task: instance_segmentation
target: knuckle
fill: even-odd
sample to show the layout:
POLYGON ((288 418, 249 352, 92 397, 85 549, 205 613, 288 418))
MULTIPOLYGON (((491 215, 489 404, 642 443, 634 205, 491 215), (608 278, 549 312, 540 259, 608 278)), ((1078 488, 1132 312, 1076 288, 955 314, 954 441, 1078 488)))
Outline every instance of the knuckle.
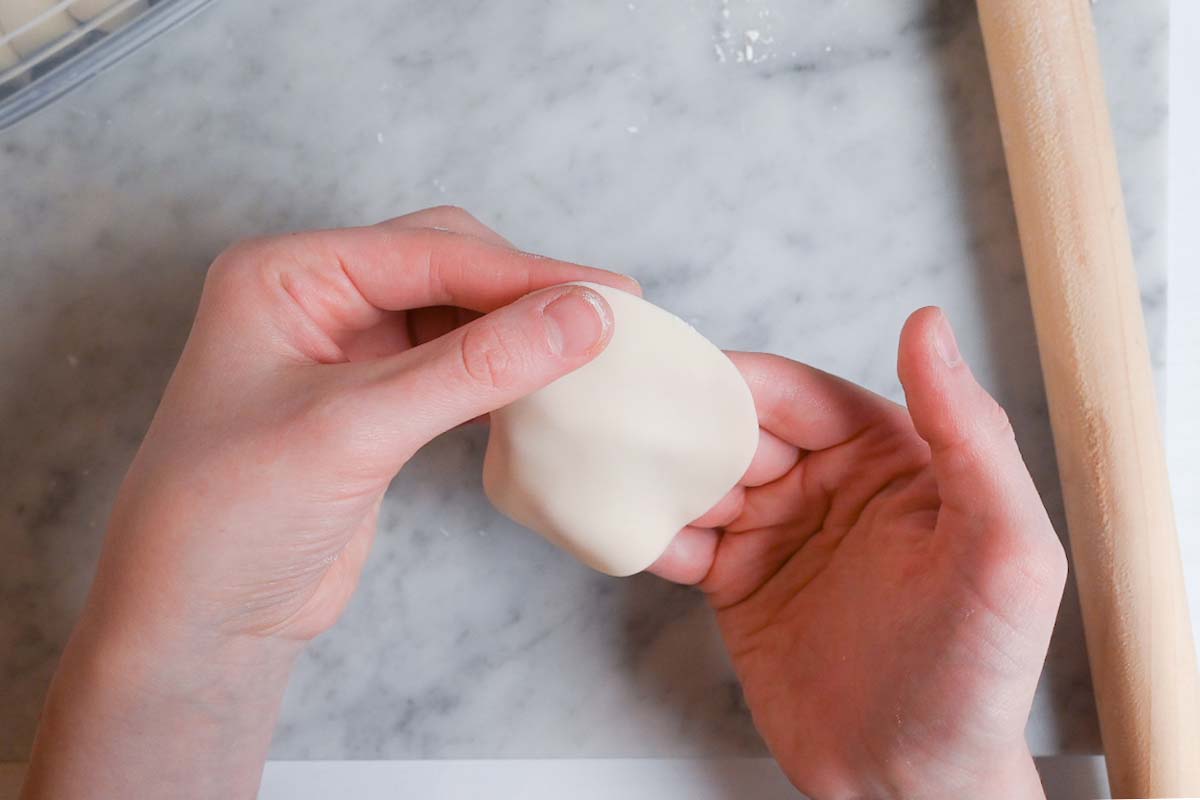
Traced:
POLYGON ((449 228, 477 222, 476 218, 460 206, 449 204, 445 204, 431 207, 427 213, 432 226, 449 228))
POLYGON ((519 335, 504 326, 489 324, 467 326, 460 342, 460 353, 462 370, 472 384, 489 389, 503 389, 512 386, 517 380, 523 367, 522 349, 519 335))
POLYGON ((209 268, 206 278, 206 284, 216 286, 243 280, 249 275, 253 274, 267 261, 272 248, 272 240, 265 237, 238 240, 225 249, 214 261, 209 268))
POLYGON ((266 236, 262 237, 248 237, 236 241, 226 249, 222 256, 234 263, 252 263, 261 259, 275 248, 278 240, 266 236))
POLYGON ((237 250, 238 245, 235 244, 219 254, 209 267, 205 279, 206 286, 211 287, 226 283, 234 277, 239 269, 240 260, 237 250))

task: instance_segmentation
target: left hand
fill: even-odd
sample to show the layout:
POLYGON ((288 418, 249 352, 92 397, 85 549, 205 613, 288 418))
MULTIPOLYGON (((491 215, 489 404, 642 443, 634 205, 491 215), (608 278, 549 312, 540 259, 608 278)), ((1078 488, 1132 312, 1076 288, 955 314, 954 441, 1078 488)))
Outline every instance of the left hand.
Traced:
POLYGON ((55 680, 38 737, 26 792, 32 797, 236 796, 254 788, 290 662, 302 644, 334 623, 353 592, 373 538, 379 506, 389 482, 412 454, 439 433, 510 403, 584 364, 604 349, 611 334, 612 312, 599 294, 582 286, 549 288, 570 281, 592 281, 638 293, 637 282, 620 275, 525 254, 459 209, 441 207, 365 228, 304 233, 240 243, 219 257, 208 274, 192 334, 117 499, 93 588, 55 680), (117 778, 109 785, 95 784, 97 773, 117 778), (227 782, 206 788, 199 777, 227 782))
POLYGON ((591 280, 637 291, 631 278, 524 254, 462 211, 435 208, 368 228, 303 233, 237 245, 217 259, 210 271, 191 336, 116 503, 94 593, 97 602, 130 602, 120 614, 150 616, 194 631, 306 640, 332 625, 347 603, 367 555, 383 493, 403 464, 433 437, 539 388, 598 355, 610 335, 611 313, 599 294, 576 286, 526 294, 567 281, 591 280), (549 330, 547 324, 575 326, 571 334, 549 330))
POLYGON ((779 357, 757 354, 731 354, 753 390, 762 428, 759 451, 740 487, 674 541, 652 570, 673 580, 700 585, 714 608, 756 725, 786 773, 800 790, 818 798, 1035 798, 1043 793, 1023 734, 1067 573, 1065 555, 1022 460, 1005 413, 974 379, 941 312, 926 308, 912 315, 900 338, 899 373, 909 405, 906 409, 824 372, 779 357))

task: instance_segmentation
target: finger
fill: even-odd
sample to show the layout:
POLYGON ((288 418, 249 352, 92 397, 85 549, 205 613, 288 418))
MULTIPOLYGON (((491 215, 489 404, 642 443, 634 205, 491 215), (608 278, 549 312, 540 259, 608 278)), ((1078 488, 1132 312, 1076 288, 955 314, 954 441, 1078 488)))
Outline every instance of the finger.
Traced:
POLYGON ((361 365, 361 369, 370 371, 360 392, 366 403, 366 412, 386 431, 389 426, 398 433, 401 458, 446 430, 500 408, 544 386, 595 357, 607 344, 612 334, 613 318, 611 309, 600 294, 584 286, 556 287, 535 293, 410 351, 370 364, 361 365), (403 419, 398 419, 399 408, 406 409, 403 419))
POLYGON ((673 582, 686 585, 693 585, 702 582, 711 570, 720 538, 720 534, 716 530, 689 526, 680 531, 670 543, 662 555, 646 571, 673 582))
POLYGON ((806 467, 809 462, 799 461, 795 467, 776 480, 762 486, 748 489, 739 516, 724 526, 730 532, 741 532, 766 526, 796 523, 811 519, 817 514, 827 513, 827 500, 823 493, 813 490, 812 481, 806 479, 806 467))
MULTIPOLYGON (((354 324, 346 326, 347 319, 344 315, 338 320, 344 324, 340 329, 325 328, 348 360, 355 361, 385 357, 438 337, 477 317, 479 313, 449 306, 416 309, 407 313, 364 308, 360 314, 354 316, 354 324)), ((399 230, 431 228, 473 237, 484 242, 515 250, 511 243, 464 210, 454 206, 438 206, 391 219, 379 224, 399 230)))
POLYGON ((756 487, 775 481, 787 474, 799 461, 801 451, 760 428, 759 446, 750 466, 740 482, 726 493, 710 510, 692 522, 693 526, 703 528, 723 528, 739 518, 745 508, 747 487, 756 487))
POLYGON ((352 314, 357 310, 346 306, 355 296, 370 309, 405 310, 438 305, 457 306, 483 312, 492 311, 538 289, 573 281, 593 282, 640 294, 636 280, 615 273, 537 256, 450 231, 425 228, 414 229, 385 223, 376 226, 295 234, 286 240, 302 256, 283 265, 293 294, 340 301, 342 314, 352 314), (315 284, 310 292, 306 282, 315 284))
POLYGON ((822 450, 848 440, 872 424, 902 411, 898 406, 855 384, 801 363, 770 354, 734 352, 728 354, 741 371, 753 394, 761 426, 786 443, 803 450, 822 450))
POLYGON ((462 208, 450 205, 443 205, 425 209, 387 220, 379 225, 393 227, 398 230, 425 228, 439 229, 474 237, 488 243, 516 250, 515 245, 462 208))
POLYGON ((1010 531, 1022 536, 1049 536, 1057 543, 1042 503, 1018 449, 1009 420, 1000 406, 976 381, 961 356, 948 321, 939 309, 930 307, 915 312, 906 323, 900 339, 898 370, 914 425, 919 435, 929 444, 942 507, 963 518, 983 523, 975 528, 1010 531))
POLYGON ((796 447, 784 441, 768 431, 760 428, 759 435, 759 444, 751 463, 740 482, 743 487, 759 487, 777 480, 786 474, 794 467, 801 457, 801 451, 796 447))
POLYGON ((693 526, 704 528, 721 528, 733 521, 740 515, 745 499, 745 487, 737 485, 727 492, 725 496, 707 512, 692 522, 693 526))

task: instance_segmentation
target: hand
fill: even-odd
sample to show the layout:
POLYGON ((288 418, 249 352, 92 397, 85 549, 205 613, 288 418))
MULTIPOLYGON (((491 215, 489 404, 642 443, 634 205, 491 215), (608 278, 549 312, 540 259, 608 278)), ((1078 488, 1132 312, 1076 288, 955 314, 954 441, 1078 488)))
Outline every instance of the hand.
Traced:
POLYGON ((592 280, 634 290, 635 282, 621 276, 526 255, 462 212, 438 208, 367 228, 298 234, 238 245, 220 257, 211 268, 190 339, 117 501, 96 594, 129 594, 133 612, 152 602, 151 616, 196 630, 305 640, 328 628, 344 609, 366 558, 385 488, 411 455, 436 435, 535 390, 591 359, 607 343, 612 313, 598 294, 578 287, 552 289, 497 311, 532 291, 571 280, 592 280), (138 559, 139 571, 124 568, 130 558, 138 559))
POLYGON ((753 390, 762 426, 760 449, 742 485, 674 542, 652 571, 680 582, 699 583, 713 606, 758 729, 796 787, 816 798, 1041 797, 1041 789, 1023 734, 1065 579, 1066 559, 1017 449, 1005 413, 972 378, 941 312, 926 308, 911 317, 900 339, 899 372, 908 403, 908 411, 847 382, 785 359, 761 355, 733 355, 753 390))
POLYGON ((636 283, 626 277, 524 254, 457 209, 434 209, 367 228, 305 233, 239 244, 218 258, 209 273, 192 333, 116 502, 94 586, 52 689, 30 769, 28 796, 234 796, 254 789, 286 675, 299 645, 334 624, 355 587, 374 534, 379 506, 390 480, 417 449, 441 432, 498 408, 586 363, 603 349, 611 332, 611 311, 598 293, 581 287, 545 288, 582 279, 638 292, 636 283), (122 781, 97 787, 97 769, 122 781))

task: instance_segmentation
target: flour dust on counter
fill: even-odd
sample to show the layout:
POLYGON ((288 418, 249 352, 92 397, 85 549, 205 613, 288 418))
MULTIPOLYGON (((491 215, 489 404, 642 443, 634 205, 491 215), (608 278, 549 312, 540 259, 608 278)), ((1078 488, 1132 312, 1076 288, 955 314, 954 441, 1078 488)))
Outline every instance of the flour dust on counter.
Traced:
MULTIPOLYGON (((0 233, 5 259, 0 292, 0 584, 0 759, 24 760, 49 677, 90 581, 109 507, 189 329, 206 266, 230 242, 250 235, 375 221, 436 203, 463 205, 523 249, 632 273, 649 300, 678 314, 722 348, 778 351, 900 399, 895 367, 897 336, 908 312, 927 304, 943 305, 979 378, 1007 407, 1025 457, 1060 531, 1065 529, 1021 260, 979 30, 971 2, 674 0, 591 3, 360 0, 349 15, 339 3, 219 2, 48 108, 0 134, 0 233)), ((422 450, 393 483, 362 583, 341 623, 304 652, 288 690, 271 756, 283 759, 736 757, 765 755, 703 596, 646 575, 616 580, 595 573, 491 509, 479 480, 486 432, 455 430, 422 450)), ((1103 0, 1094 6, 1151 339, 1161 362, 1166 19, 1165 0, 1103 0)), ((1068 594, 1028 730, 1035 753, 1094 751, 1098 741, 1076 599, 1068 594)))

